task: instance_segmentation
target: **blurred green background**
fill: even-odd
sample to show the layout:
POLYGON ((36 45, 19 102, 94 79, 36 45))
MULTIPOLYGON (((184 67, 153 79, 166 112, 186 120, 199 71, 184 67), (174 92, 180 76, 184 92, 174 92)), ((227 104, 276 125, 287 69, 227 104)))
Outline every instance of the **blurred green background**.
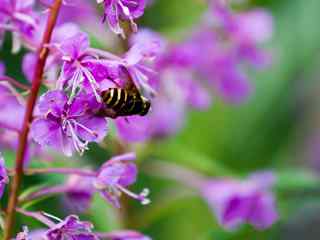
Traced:
MULTIPOLYGON (((320 156, 317 156, 317 133, 320 139, 320 119, 319 96, 320 84, 318 80, 320 72, 320 29, 319 0, 251 0, 245 7, 265 7, 274 15, 275 30, 273 41, 267 45, 274 52, 274 62, 270 70, 259 72, 252 72, 250 76, 256 88, 254 95, 245 104, 233 106, 225 104, 217 98, 209 112, 192 112, 184 129, 175 137, 165 142, 149 144, 147 152, 139 151, 141 169, 148 160, 157 159, 173 162, 198 170, 210 176, 232 175, 240 177, 261 169, 273 169, 278 175, 278 182, 275 187, 280 215, 280 220, 269 230, 261 232, 246 225, 235 232, 227 232, 217 225, 215 218, 204 201, 198 197, 191 194, 182 186, 150 176, 141 171, 138 182, 135 187, 137 191, 143 187, 151 188, 152 205, 144 207, 130 200, 127 204, 126 209, 119 213, 106 206, 105 202, 97 196, 91 210, 83 218, 92 220, 99 231, 105 231, 123 226, 120 220, 123 216, 125 227, 131 227, 149 235, 155 240, 249 240, 278 239, 285 240, 306 239, 320 239, 320 182, 317 174, 320 164, 320 156), (177 194, 170 194, 173 189, 177 194)), ((204 7, 200 0, 155 0, 154 5, 148 9, 141 23, 146 26, 151 27, 174 39, 179 38, 179 34, 192 26, 202 14, 204 7)), ((84 166, 88 160, 97 165, 108 158, 110 154, 93 145, 91 150, 82 161, 84 166)), ((50 211, 55 208, 60 208, 58 216, 65 216, 59 197, 37 203, 35 208, 50 211)), ((5 51, 1 52, 0 57, 5 59, 10 73, 16 76, 19 63, 5 51)), ((47 176, 29 178, 25 185, 40 184, 48 180, 53 183, 61 181, 60 177, 47 176)), ((20 224, 26 224, 31 227, 40 227, 35 221, 19 218, 20 224)), ((13 153, 5 152, 6 159, 10 162, 14 158, 13 153)), ((65 158, 56 164, 66 165, 65 158)), ((74 165, 74 160, 68 160, 67 164, 74 165)))

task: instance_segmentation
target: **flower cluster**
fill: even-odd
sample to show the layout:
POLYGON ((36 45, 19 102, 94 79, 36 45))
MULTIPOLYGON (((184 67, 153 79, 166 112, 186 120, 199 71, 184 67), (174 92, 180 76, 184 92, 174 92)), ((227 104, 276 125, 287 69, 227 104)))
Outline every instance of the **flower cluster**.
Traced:
POLYGON ((212 101, 210 92, 215 93, 228 103, 239 103, 245 101, 250 95, 253 89, 245 70, 250 66, 258 68, 268 66, 271 61, 271 55, 259 46, 270 39, 272 35, 272 18, 266 11, 258 9, 243 13, 235 13, 231 11, 225 1, 210 1, 210 9, 205 15, 203 21, 198 24, 192 34, 186 39, 178 43, 171 43, 159 34, 147 29, 142 30, 130 40, 132 44, 139 43, 147 47, 150 42, 158 45, 157 50, 153 55, 157 57, 154 65, 157 75, 150 75, 150 81, 157 90, 157 96, 154 101, 152 111, 146 118, 133 117, 130 121, 120 119, 116 122, 120 137, 131 142, 139 142, 154 138, 162 138, 175 134, 183 125, 186 113, 190 107, 201 110, 205 110, 210 106, 212 101))
MULTIPOLYGON (((107 124, 106 117, 98 114, 103 105, 100 94, 104 90, 114 87, 124 86, 126 78, 131 78, 138 88, 147 92, 153 91, 148 83, 148 79, 143 71, 151 71, 148 67, 143 65, 144 59, 149 59, 151 54, 135 44, 123 57, 119 57, 108 52, 96 49, 90 47, 89 39, 86 33, 80 31, 75 25, 67 23, 57 26, 53 34, 53 40, 49 47, 51 49, 45 69, 46 81, 49 91, 42 96, 38 103, 35 120, 32 125, 32 138, 43 147, 50 147, 54 149, 61 150, 69 157, 75 150, 82 154, 87 148, 88 142, 100 142, 107 135, 107 124), (62 66, 60 75, 58 77, 59 66, 62 66)), ((27 78, 31 80, 36 59, 34 53, 29 53, 24 58, 23 70, 27 78)), ((34 46, 39 44, 38 34, 36 31, 29 39, 34 46)), ((3 102, 5 109, 12 110, 9 100, 3 102)), ((15 104, 20 107, 16 114, 23 114, 24 110, 22 105, 15 104)), ((21 125, 7 119, 16 128, 21 125)), ((15 117, 11 114, 16 119, 23 120, 23 117, 15 117)), ((154 51, 152 47, 148 51, 154 51)))
MULTIPOLYGON (((162 35, 147 29, 138 29, 136 21, 145 11, 147 0, 97 0, 96 3, 104 7, 103 20, 107 22, 112 32, 122 36, 121 54, 95 48, 88 33, 83 31, 80 25, 76 24, 73 7, 81 7, 92 14, 94 8, 85 0, 41 0, 0 0, 0 44, 4 41, 6 32, 11 32, 13 54, 24 48, 21 70, 27 81, 26 85, 6 75, 5 65, 0 61, 0 147, 17 152, 16 166, 10 172, 13 176, 13 191, 18 191, 20 178, 26 171, 30 174, 64 174, 68 179, 62 184, 32 190, 21 196, 16 192, 10 195, 10 201, 17 205, 7 212, 9 221, 8 232, 13 228, 10 215, 17 211, 25 216, 34 218, 46 225, 45 229, 30 231, 26 227, 17 235, 16 240, 44 239, 53 240, 81 239, 86 240, 110 239, 115 240, 150 240, 147 236, 130 230, 104 233, 95 233, 92 223, 81 221, 75 213, 82 213, 90 208, 94 194, 98 193, 115 208, 121 208, 121 196, 124 194, 144 205, 150 203, 148 188, 137 194, 128 189, 136 180, 138 172, 135 153, 129 153, 130 147, 117 151, 117 155, 108 160, 95 171, 90 168, 61 168, 29 169, 31 159, 54 160, 60 154, 71 158, 76 153, 83 155, 91 143, 103 148, 105 137, 113 137, 110 130, 115 127, 118 139, 114 141, 132 142, 162 139, 174 134, 183 127, 189 109, 206 110, 211 106, 213 93, 232 103, 237 103, 246 99, 252 88, 245 71, 246 64, 255 67, 266 66, 270 61, 270 56, 258 46, 270 38, 272 31, 272 18, 262 10, 235 14, 223 0, 210 1, 208 11, 193 33, 180 42, 171 42, 162 35), (56 194, 63 194, 63 205, 72 213, 63 220, 42 212, 30 212, 21 207, 23 203, 56 194), (125 106, 134 110, 143 99, 150 100, 152 107, 146 116, 109 114, 125 106), (115 110, 108 106, 104 93, 109 91, 113 98, 115 110), (116 88, 118 97, 113 96, 116 88), (61 16, 57 18, 61 6, 61 16)), ((231 229, 243 222, 248 222, 259 228, 269 227, 277 218, 272 195, 269 189, 273 183, 263 185, 256 175, 245 181, 225 180, 203 181, 198 189, 215 211, 220 223, 231 229), (219 190, 221 194, 211 195, 219 190)), ((3 159, 0 155, 0 198, 9 179, 3 159)))

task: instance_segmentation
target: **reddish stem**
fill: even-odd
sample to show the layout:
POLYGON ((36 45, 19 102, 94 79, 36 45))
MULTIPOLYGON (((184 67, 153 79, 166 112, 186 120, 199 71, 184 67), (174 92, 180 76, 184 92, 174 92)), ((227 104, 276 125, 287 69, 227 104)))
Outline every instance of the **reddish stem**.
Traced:
POLYGON ((55 26, 58 15, 62 2, 62 0, 55 0, 51 8, 43 38, 41 45, 38 51, 38 57, 32 84, 30 96, 28 100, 22 128, 21 132, 19 135, 19 144, 16 157, 15 168, 15 174, 11 183, 10 195, 6 213, 5 225, 4 234, 4 240, 10 240, 14 225, 15 215, 18 199, 18 194, 24 173, 23 170, 23 166, 26 149, 28 141, 28 136, 33 116, 33 112, 38 94, 41 85, 45 64, 49 53, 49 49, 46 46, 50 43, 53 30, 55 26))

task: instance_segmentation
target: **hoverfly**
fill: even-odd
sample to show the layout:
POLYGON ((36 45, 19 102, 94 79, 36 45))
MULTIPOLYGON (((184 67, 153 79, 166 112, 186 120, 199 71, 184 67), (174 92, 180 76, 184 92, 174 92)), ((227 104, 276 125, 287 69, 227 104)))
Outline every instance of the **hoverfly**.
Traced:
POLYGON ((118 87, 120 88, 110 88, 107 90, 101 92, 101 97, 104 104, 104 113, 113 118, 122 117, 126 117, 136 115, 145 116, 149 111, 151 107, 151 103, 149 99, 145 98, 140 92, 132 80, 128 72, 126 72, 127 79, 124 88, 118 87))

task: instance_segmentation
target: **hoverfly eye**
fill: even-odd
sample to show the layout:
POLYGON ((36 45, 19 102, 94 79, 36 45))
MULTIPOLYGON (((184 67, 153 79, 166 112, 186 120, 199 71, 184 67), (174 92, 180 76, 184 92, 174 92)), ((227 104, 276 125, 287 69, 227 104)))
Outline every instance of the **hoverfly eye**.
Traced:
POLYGON ((143 116, 147 115, 147 114, 149 111, 151 107, 151 102, 148 100, 144 102, 142 111, 141 111, 140 115, 143 116))

